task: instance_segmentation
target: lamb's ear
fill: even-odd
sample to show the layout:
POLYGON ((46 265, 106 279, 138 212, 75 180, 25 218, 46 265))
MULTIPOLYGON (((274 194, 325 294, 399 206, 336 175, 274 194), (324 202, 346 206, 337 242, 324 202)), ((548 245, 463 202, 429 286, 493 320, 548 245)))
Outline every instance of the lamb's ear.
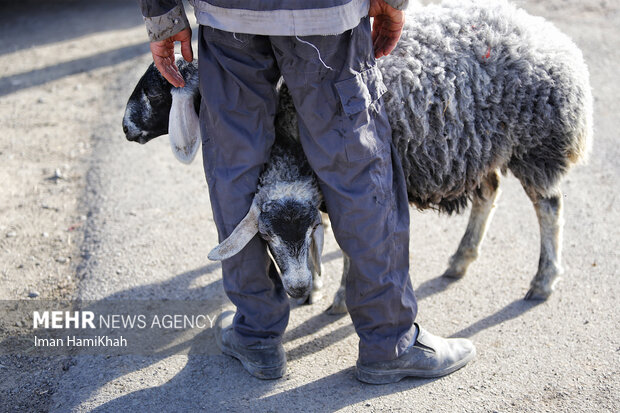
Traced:
POLYGON ((324 230, 323 225, 321 222, 314 231, 312 235, 311 252, 311 257, 314 270, 319 277, 322 271, 321 262, 322 253, 324 242, 324 230))
POLYGON ((242 250, 247 244, 258 232, 258 218, 260 213, 260 209, 255 201, 253 202, 248 213, 228 237, 217 246, 207 255, 210 260, 217 261, 223 260, 233 256, 242 250))
POLYGON ((188 164, 192 162, 199 148, 201 141, 199 118, 196 112, 194 104, 194 95, 185 89, 180 89, 172 88, 172 104, 169 116, 169 137, 172 150, 175 156, 180 162, 188 164))

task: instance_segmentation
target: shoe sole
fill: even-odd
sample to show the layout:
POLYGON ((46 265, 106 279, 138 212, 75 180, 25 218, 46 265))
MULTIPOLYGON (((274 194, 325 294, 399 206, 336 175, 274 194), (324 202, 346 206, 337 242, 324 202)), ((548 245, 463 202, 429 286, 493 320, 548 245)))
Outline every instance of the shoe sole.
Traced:
POLYGON ((285 374, 286 368, 286 364, 273 366, 260 366, 252 363, 246 359, 241 355, 229 349, 222 349, 222 353, 229 356, 233 357, 241 362, 244 368, 253 376, 260 379, 267 380, 271 380, 281 378, 285 374))
POLYGON ((368 369, 358 364, 356 371, 356 376, 359 381, 370 384, 386 384, 395 383, 407 377, 422 378, 438 378, 452 373, 463 367, 473 359, 476 355, 475 348, 469 355, 457 363, 442 370, 433 371, 412 369, 404 369, 384 371, 368 369))

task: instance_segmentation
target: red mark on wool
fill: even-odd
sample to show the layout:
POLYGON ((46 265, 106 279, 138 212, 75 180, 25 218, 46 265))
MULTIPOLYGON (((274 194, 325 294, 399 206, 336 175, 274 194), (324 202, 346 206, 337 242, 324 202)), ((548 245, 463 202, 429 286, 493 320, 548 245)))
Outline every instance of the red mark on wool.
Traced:
POLYGON ((482 57, 485 59, 488 59, 490 57, 491 53, 491 47, 488 47, 486 54, 482 57))

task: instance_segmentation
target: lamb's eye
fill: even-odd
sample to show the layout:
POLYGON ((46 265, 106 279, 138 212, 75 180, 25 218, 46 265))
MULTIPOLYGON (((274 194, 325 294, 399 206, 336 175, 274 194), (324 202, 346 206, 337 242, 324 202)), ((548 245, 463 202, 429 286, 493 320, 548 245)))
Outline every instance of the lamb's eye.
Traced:
POLYGON ((164 94, 160 93, 149 92, 145 94, 149 100, 158 100, 162 98, 164 94))

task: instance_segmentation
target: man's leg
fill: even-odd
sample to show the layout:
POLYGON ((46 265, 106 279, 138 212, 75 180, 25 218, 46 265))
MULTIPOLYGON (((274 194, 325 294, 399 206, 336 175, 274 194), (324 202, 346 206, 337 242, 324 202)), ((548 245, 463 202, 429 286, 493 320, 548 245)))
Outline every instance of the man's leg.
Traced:
MULTIPOLYGON (((274 119, 277 101, 275 86, 279 76, 268 39, 264 37, 229 33, 201 26, 199 38, 199 66, 202 101, 200 113, 204 167, 209 187, 213 215, 221 241, 228 236, 247 213, 257 188, 259 176, 268 157, 274 140, 274 119)), ((237 308, 233 326, 239 343, 246 346, 280 345, 282 335, 288 322, 289 303, 276 270, 267 253, 265 244, 257 235, 239 254, 222 262, 224 290, 237 308)))
POLYGON ((390 128, 381 97, 385 90, 373 56, 369 23, 366 18, 356 29, 338 36, 315 36, 299 38, 271 38, 282 74, 289 88, 299 115, 300 133, 304 150, 313 169, 317 174, 337 241, 351 260, 346 289, 346 303, 360 340, 360 360, 370 361, 395 359, 405 351, 414 338, 417 307, 409 276, 409 214, 405 184, 398 159, 392 156, 390 128))
POLYGON ((371 383, 393 383, 407 376, 424 377, 439 377, 461 368, 475 356, 475 349, 469 340, 436 337, 414 323, 417 307, 409 277, 408 255, 409 239, 409 220, 406 186, 400 161, 391 143, 391 132, 381 96, 386 90, 374 61, 368 18, 364 19, 356 29, 338 36, 302 38, 273 38, 274 52, 299 114, 300 137, 308 159, 319 179, 336 239, 351 260, 346 282, 346 304, 360 339, 356 374, 359 380, 371 383))

